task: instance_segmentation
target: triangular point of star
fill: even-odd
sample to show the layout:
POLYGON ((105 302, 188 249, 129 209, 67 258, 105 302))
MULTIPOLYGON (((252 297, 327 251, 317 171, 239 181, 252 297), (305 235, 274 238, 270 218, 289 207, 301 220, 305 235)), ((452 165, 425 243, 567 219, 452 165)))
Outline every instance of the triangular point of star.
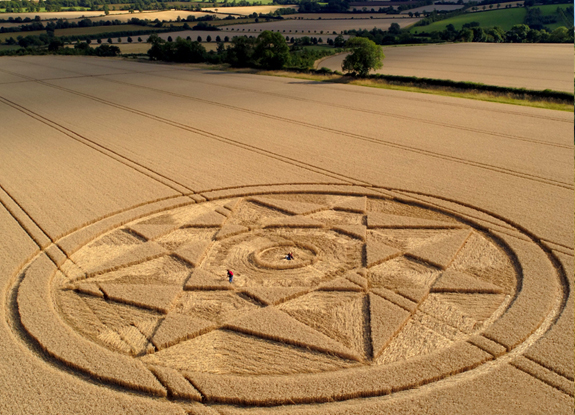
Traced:
POLYGON ((129 266, 168 254, 168 251, 158 244, 152 241, 149 241, 135 246, 133 249, 106 263, 90 270, 88 277, 110 271, 112 271, 129 266))
POLYGON ((409 318, 411 314, 407 311, 397 305, 390 302, 372 293, 369 294, 370 312, 370 318, 372 345, 373 355, 375 359, 389 343, 394 336, 401 330, 409 318))
POLYGON ((294 215, 304 215, 316 212, 327 209, 327 207, 319 204, 303 202, 291 201, 281 199, 277 199, 266 197, 252 197, 251 200, 259 204, 269 207, 294 215))
POLYGON ((294 298, 299 295, 309 291, 309 289, 304 287, 246 287, 241 290, 248 295, 265 304, 270 305, 275 305, 294 298))
POLYGON ((483 281, 468 274, 450 269, 444 272, 434 285, 432 289, 433 292, 443 292, 466 293, 491 293, 495 294, 504 292, 502 288, 491 283, 483 281))
POLYGON ((367 216, 367 224, 368 228, 418 228, 439 229, 460 228, 465 226, 459 223, 435 220, 389 214, 378 212, 369 212, 367 216))
POLYGON ((344 358, 355 360, 362 360, 358 355, 344 346, 321 333, 296 320, 287 314, 272 307, 267 307, 241 317, 226 324, 226 328, 258 337, 283 342, 297 346, 311 349, 326 353, 334 354, 344 358))
POLYGON ((233 224, 225 224, 219 231, 215 236, 215 239, 218 240, 224 239, 228 237, 234 236, 239 234, 244 233, 249 231, 249 228, 241 225, 233 224))
POLYGON ((360 240, 365 241, 366 237, 366 227, 362 225, 337 225, 339 226, 334 226, 334 230, 338 232, 360 240))
POLYGON ((333 209, 343 211, 357 213, 365 213, 367 209, 367 197, 354 197, 352 198, 347 198, 343 201, 339 203, 333 204, 333 209))
POLYGON ((365 246, 365 250, 366 266, 369 268, 386 261, 394 258, 401 255, 403 253, 395 248, 376 241, 368 241, 365 246))
POLYGON ((264 227, 269 228, 275 227, 290 228, 320 228, 324 226, 323 223, 307 217, 305 216, 289 216, 291 217, 279 218, 271 218, 264 222, 264 227))
POLYGON ((441 269, 446 269, 459 251, 472 232, 469 230, 465 229, 460 231, 453 233, 438 241, 407 251, 408 255, 428 263, 441 269))
POLYGON ((74 288, 75 291, 85 294, 98 297, 104 297, 103 293, 95 283, 78 283, 74 288))
POLYGON ((362 287, 352 282, 346 278, 341 277, 334 280, 320 285, 317 289, 321 291, 362 291, 362 287))
POLYGON ((181 246, 177 248, 174 252, 176 256, 185 261, 196 267, 200 264, 206 253, 210 245, 211 241, 196 241, 181 246))
POLYGON ((174 313, 169 313, 156 330, 151 340, 155 347, 160 350, 180 342, 197 336, 203 334, 216 326, 213 322, 199 318, 193 318, 186 315, 174 313))
POLYGON ((129 226, 129 229, 136 234, 148 240, 152 240, 159 237, 164 235, 174 230, 177 226, 173 224, 135 224, 129 226))
POLYGON ((228 280, 224 277, 219 277, 212 273, 201 269, 195 269, 191 274, 189 278, 186 282, 184 286, 184 290, 227 290, 232 289, 231 285, 228 280))
POLYGON ((363 276, 357 273, 352 271, 345 274, 345 278, 361 287, 362 289, 366 290, 368 287, 368 280, 363 276))
POLYGON ((242 199, 240 198, 236 199, 234 199, 228 202, 223 206, 224 208, 229 210, 229 211, 233 212, 236 210, 240 203, 242 199))
POLYGON ((397 289, 397 291, 400 294, 416 303, 419 303, 428 296, 429 292, 429 287, 423 286, 403 286, 397 289))
POLYGON ((175 286, 144 285, 142 284, 125 284, 99 283, 100 288, 104 293, 107 298, 119 302, 135 306, 149 309, 165 313, 168 311, 169 307, 173 300, 181 291, 181 287, 175 286))
POLYGON ((212 211, 191 220, 187 222, 182 226, 183 228, 188 227, 198 227, 203 228, 218 227, 222 225, 227 217, 215 211, 212 211))

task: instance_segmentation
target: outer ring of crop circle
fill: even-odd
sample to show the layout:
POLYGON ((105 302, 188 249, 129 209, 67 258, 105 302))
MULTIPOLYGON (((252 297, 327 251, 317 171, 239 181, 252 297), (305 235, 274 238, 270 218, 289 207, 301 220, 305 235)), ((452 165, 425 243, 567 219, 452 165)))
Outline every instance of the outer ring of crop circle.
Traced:
MULTIPOLYGON (((349 393, 340 388, 345 385, 340 384, 330 390, 323 390, 322 397, 318 396, 315 400, 308 397, 303 399, 295 396, 285 399, 268 400, 267 404, 279 404, 319 402, 349 399, 360 396, 378 396, 418 386, 414 384, 401 386, 383 385, 377 389, 366 390, 349 393)), ((245 399, 235 396, 226 396, 214 391, 209 390, 210 379, 205 379, 211 377, 203 374, 204 379, 196 379, 201 382, 193 382, 200 390, 204 396, 206 402, 241 403, 248 405, 261 405, 258 399, 245 399)), ((149 387, 145 385, 134 385, 104 376, 96 370, 78 365, 72 364, 71 367, 81 372, 106 383, 110 383, 126 387, 133 390, 164 396, 165 392, 161 388, 149 387)), ((160 209, 153 209, 154 204, 150 204, 151 209, 147 213, 133 216, 132 218, 121 220, 114 224, 109 226, 103 231, 97 227, 88 230, 93 232, 90 238, 85 238, 83 242, 77 246, 76 250, 84 246, 104 233, 121 226, 126 223, 148 216, 189 204, 184 202, 160 209)), ((426 203, 416 202, 414 204, 427 209, 438 211, 451 216, 457 217, 469 225, 482 232, 489 231, 489 226, 482 225, 457 214, 451 213, 441 208, 437 208, 426 203)), ((346 195, 347 193, 339 189, 335 192, 331 192, 324 186, 290 186, 290 193, 301 193, 334 194, 346 195)), ((256 187, 249 189, 255 192, 246 192, 247 189, 238 189, 239 193, 234 196, 233 192, 227 191, 225 196, 208 198, 210 200, 249 196, 253 194, 266 194, 283 193, 275 191, 268 191, 264 186, 261 190, 256 187)), ((44 342, 45 338, 29 331, 20 314, 21 322, 30 336, 37 341, 42 349, 56 359, 62 361, 63 357, 50 348, 50 341, 44 342)), ((349 195, 358 196, 363 195, 370 197, 389 199, 394 199, 399 202, 406 202, 400 197, 391 197, 385 194, 377 195, 374 191, 366 188, 363 192, 358 186, 349 186, 354 189, 349 195)), ((488 360, 493 360, 491 357, 470 362, 464 368, 453 368, 446 376, 473 369, 488 360)), ((287 384, 280 385, 270 376, 257 377, 262 382, 258 387, 266 384, 270 388, 274 389, 291 386, 287 384)), ((315 379, 314 376, 300 375, 297 382, 302 385, 315 383, 320 379, 315 379)), ((494 217, 498 220, 506 222, 520 233, 528 237, 533 245, 534 240, 533 236, 508 221, 499 217, 494 217)), ((538 327, 530 327, 520 343, 508 348, 508 352, 520 346, 538 327)), ((43 258, 48 258, 45 254, 46 248, 23 269, 29 269, 43 258)), ((17 299, 19 303, 23 286, 27 275, 25 275, 17 282, 17 299)), ((540 244, 536 243, 542 260, 549 261, 548 255, 554 255, 549 251, 543 250, 540 244)), ((41 298, 42 302, 50 308, 51 299, 50 290, 46 290, 41 298)), ((52 284, 48 282, 54 275, 56 271, 48 271, 49 276, 44 272, 44 282, 49 283, 44 287, 49 288, 52 284)), ((437 378, 420 380, 419 384, 431 383, 437 381, 437 378)), ((507 311, 513 308, 521 294, 519 292, 507 311)), ((352 374, 353 369, 339 371, 347 377, 352 374)), ((369 370, 356 371, 356 375, 364 377, 369 370)), ((547 320, 555 318, 550 314, 558 314, 552 310, 547 314, 547 320)), ((85 230, 84 228, 66 236, 67 237, 76 234, 85 230)), ((234 382, 233 377, 227 376, 228 380, 234 382)), ((467 208, 477 209, 466 205, 460 204, 467 208)), ((397 370, 402 370, 401 365, 397 365, 397 370)), ((499 321, 495 321, 492 326, 497 325, 499 321)), ((483 213, 492 216, 487 212, 479 210, 483 213)), ((507 250, 514 251, 507 245, 507 250)), ((245 383, 247 378, 241 377, 245 383)), ((561 282, 560 275, 557 281, 561 282)), ((424 195, 431 198, 435 196, 424 195)), ((96 224, 85 227, 90 228, 96 224)), ((389 369, 389 365, 384 367, 389 369)))

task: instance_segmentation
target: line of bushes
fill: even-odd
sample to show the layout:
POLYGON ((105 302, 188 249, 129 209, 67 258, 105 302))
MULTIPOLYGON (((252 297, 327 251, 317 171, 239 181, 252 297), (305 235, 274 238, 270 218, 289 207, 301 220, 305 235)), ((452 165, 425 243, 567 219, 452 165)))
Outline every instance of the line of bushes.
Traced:
POLYGON ((343 32, 349 35, 367 38, 380 45, 433 43, 446 42, 477 42, 500 43, 574 43, 573 31, 563 26, 550 31, 545 28, 538 30, 523 24, 513 26, 510 30, 506 31, 500 27, 480 27, 479 22, 471 22, 463 25, 462 30, 456 30, 452 24, 447 25, 446 29, 442 31, 414 33, 401 29, 397 23, 392 23, 388 31, 375 28, 369 31, 364 29, 356 30, 350 30, 343 32))
MULTIPOLYGON (((374 74, 361 77, 348 74, 351 78, 381 80, 389 84, 407 86, 411 86, 425 88, 427 87, 442 88, 464 92, 476 91, 508 96, 519 99, 550 100, 563 103, 574 104, 574 94, 569 92, 556 91, 548 89, 544 90, 533 90, 522 88, 505 87, 471 82, 455 81, 443 79, 427 78, 379 74, 374 74)), ((326 67, 318 69, 293 69, 293 71, 300 73, 320 74, 321 75, 332 74, 343 75, 338 71, 333 71, 326 67)))
POLYGON ((236 36, 231 39, 231 44, 227 48, 219 41, 217 50, 207 52, 203 46, 197 41, 193 41, 189 36, 186 40, 178 37, 175 42, 165 41, 155 35, 151 35, 148 40, 151 44, 148 54, 151 60, 166 61, 184 63, 195 63, 206 62, 216 64, 226 63, 234 67, 249 67, 263 69, 308 68, 312 67, 315 61, 324 57, 337 53, 342 50, 333 48, 319 49, 312 49, 304 46, 313 43, 311 39, 296 41, 290 47, 282 34, 269 31, 262 31, 257 38, 245 36, 236 36))

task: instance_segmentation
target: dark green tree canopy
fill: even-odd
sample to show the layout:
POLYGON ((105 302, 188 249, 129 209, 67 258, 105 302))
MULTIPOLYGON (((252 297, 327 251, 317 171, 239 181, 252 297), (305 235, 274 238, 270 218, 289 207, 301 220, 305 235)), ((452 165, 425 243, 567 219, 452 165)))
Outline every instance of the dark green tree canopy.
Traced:
POLYGON ((370 70, 381 68, 383 65, 382 60, 385 58, 381 47, 377 45, 372 41, 368 39, 359 37, 354 37, 347 41, 346 46, 351 52, 344 60, 342 66, 343 71, 348 72, 362 76, 367 76, 370 70))
POLYGON ((263 31, 257 38, 254 54, 254 59, 258 66, 267 69, 280 69, 289 62, 290 57, 289 48, 285 39, 282 34, 275 32, 267 31, 263 31))

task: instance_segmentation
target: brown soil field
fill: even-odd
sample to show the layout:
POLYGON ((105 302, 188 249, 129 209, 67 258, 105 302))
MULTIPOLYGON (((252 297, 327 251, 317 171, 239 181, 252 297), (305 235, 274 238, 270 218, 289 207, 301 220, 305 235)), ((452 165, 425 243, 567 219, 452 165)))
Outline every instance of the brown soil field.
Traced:
MULTIPOLYGON (((493 85, 541 90, 548 89, 571 92, 573 88, 571 74, 573 63, 572 47, 568 45, 550 44, 499 44, 462 43, 456 44, 398 47, 384 47, 384 55, 383 67, 374 73, 476 82, 493 85)), ((340 71, 345 55, 337 55, 318 62, 318 66, 340 71)))
POLYGON ((429 12, 433 12, 434 10, 441 11, 450 11, 457 10, 463 7, 464 6, 455 4, 453 5, 435 5, 425 6, 408 10, 401 12, 401 14, 407 14, 410 12, 414 13, 418 12, 422 13, 426 11, 429 12))
POLYGON ((372 19, 383 18, 390 17, 385 14, 377 13, 363 13, 359 14, 343 13, 301 13, 303 14, 285 15, 283 19, 299 19, 306 20, 313 19, 311 20, 320 19, 332 20, 335 19, 349 19, 354 18, 354 20, 359 19, 372 19))
POLYGON ((366 19, 327 20, 313 20, 315 21, 287 19, 280 21, 226 26, 224 30, 228 31, 232 29, 243 31, 258 31, 269 30, 290 33, 301 32, 306 33, 335 32, 339 33, 345 30, 358 29, 366 29, 370 30, 376 27, 386 31, 393 22, 398 23, 401 27, 405 27, 414 23, 419 20, 418 18, 398 17, 396 18, 366 19))
POLYGON ((285 8, 292 8, 297 9, 298 6, 294 5, 265 5, 261 6, 255 6, 233 7, 206 8, 202 9, 220 14, 227 14, 242 15, 246 16, 254 13, 264 13, 264 14, 273 12, 278 9, 285 8))
POLYGON ((0 58, 0 248, 1 317, 0 334, 0 413, 87 414, 325 414, 334 415, 537 413, 569 414, 573 412, 573 292, 574 174, 572 113, 433 95, 214 70, 204 66, 155 64, 111 58, 48 56, 0 58), (235 272, 231 283, 225 271, 235 272))

